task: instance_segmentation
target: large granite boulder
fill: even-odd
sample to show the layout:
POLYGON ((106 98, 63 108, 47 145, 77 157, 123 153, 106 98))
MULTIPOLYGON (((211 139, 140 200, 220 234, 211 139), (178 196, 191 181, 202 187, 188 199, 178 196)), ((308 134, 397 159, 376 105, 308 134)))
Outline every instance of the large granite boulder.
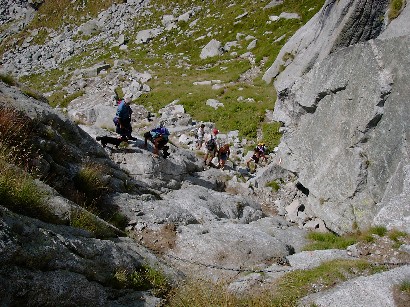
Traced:
POLYGON ((381 32, 384 26, 383 19, 388 1, 386 0, 374 0, 370 1, 354 0, 327 0, 322 8, 304 27, 300 28, 284 46, 281 50, 272 66, 266 71, 263 77, 265 81, 269 82, 276 77, 275 85, 278 90, 282 91, 292 83, 296 77, 298 77, 310 70, 315 62, 319 62, 324 59, 330 54, 345 47, 377 37, 381 32))
MULTIPOLYGON (((62 305, 134 306, 156 306, 162 301, 147 292, 138 291, 129 287, 121 290, 119 275, 122 271, 130 274, 142 269, 145 264, 167 271, 154 255, 150 254, 146 249, 127 238, 122 238, 106 240, 97 239, 86 231, 66 226, 60 226, 49 224, 33 219, 15 214, 0 205, 0 234, 1 238, 0 259, 0 300, 7 305, 19 304, 46 305, 57 301, 62 305)), ((170 278, 178 276, 168 271, 170 278)))
MULTIPOLYGON (((282 167, 298 174, 300 183, 308 197, 309 204, 315 215, 325 221, 327 227, 338 233, 348 232, 356 227, 365 228, 371 225, 374 218, 383 207, 402 206, 401 212, 406 216, 398 217, 402 222, 388 221, 387 227, 400 226, 401 230, 408 230, 401 223, 408 218, 408 202, 397 203, 398 195, 406 196, 404 181, 406 168, 409 163, 409 154, 407 143, 409 128, 409 103, 410 92, 407 85, 410 79, 409 36, 394 37, 390 34, 385 38, 372 40, 339 50, 333 49, 330 55, 322 59, 318 56, 316 64, 312 66, 308 72, 299 77, 288 79, 285 85, 280 78, 276 84, 280 90, 274 113, 276 119, 285 123, 285 133, 278 151, 282 167)), ((333 12, 339 10, 340 4, 329 1, 334 7, 329 9, 327 16, 332 20, 333 12)), ((354 8, 366 7, 362 1, 354 1, 354 8)), ((289 69, 299 69, 299 63, 290 64, 289 69)), ((375 15, 384 13, 383 4, 375 15)), ((379 218, 376 222, 386 221, 387 217, 381 218, 379 213, 379 218)), ((311 41, 312 45, 321 45, 320 42, 311 41)), ((363 25, 363 31, 369 26, 363 25)), ((345 30, 350 33, 351 27, 345 30)))

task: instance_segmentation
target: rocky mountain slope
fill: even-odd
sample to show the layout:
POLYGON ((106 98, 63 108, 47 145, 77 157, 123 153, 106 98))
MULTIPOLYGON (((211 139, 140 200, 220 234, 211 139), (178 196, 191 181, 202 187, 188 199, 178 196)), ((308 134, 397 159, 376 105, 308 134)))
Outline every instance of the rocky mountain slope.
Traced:
MULTIPOLYGON (((156 76, 149 71, 126 70, 132 61, 117 58, 112 66, 102 63, 74 71, 66 70, 69 82, 60 82, 67 94, 83 89, 84 94, 72 100, 66 107, 52 108, 39 97, 12 82, 0 83, 1 113, 14 115, 0 117, 2 148, 20 150, 19 146, 31 144, 23 165, 13 155, 1 154, 2 176, 16 165, 32 172, 34 186, 43 194, 41 203, 32 209, 16 207, 11 198, 1 202, 0 299, 7 306, 29 301, 34 305, 47 305, 58 300, 62 305, 135 306, 179 305, 163 293, 193 278, 223 284, 227 292, 242 297, 251 297, 261 289, 269 289, 278 299, 264 305, 297 305, 339 306, 405 305, 407 291, 398 289, 410 280, 407 189, 407 145, 408 121, 406 115, 408 51, 408 5, 394 21, 380 22, 388 10, 388 1, 342 1, 328 0, 320 11, 288 41, 264 76, 267 82, 274 77, 279 96, 272 117, 284 124, 284 134, 277 153, 271 153, 269 162, 250 174, 245 170, 246 143, 236 130, 219 134, 220 141, 232 144, 232 155, 226 169, 204 168, 201 150, 196 152, 193 132, 199 124, 178 101, 171 102, 150 117, 151 110, 145 105, 134 104, 133 133, 136 139, 116 148, 109 145, 104 148, 94 138, 99 135, 114 135, 112 118, 116 108, 114 97, 118 88, 136 98, 152 91, 148 83, 156 76), (358 229, 364 230, 373 225, 391 232, 388 237, 379 231, 359 243, 338 249, 305 251, 309 231, 343 234, 358 229), (151 157, 152 146, 144 150, 142 133, 162 120, 171 130, 171 155, 168 159, 151 157), (329 264, 343 273, 328 284, 324 277, 331 275, 329 267, 318 280, 302 286, 303 290, 294 295, 280 288, 286 278, 318 270, 329 264), (9 117, 13 123, 27 122, 29 130, 10 129, 9 117), (15 130, 31 137, 14 143, 15 130)), ((80 53, 85 43, 72 40, 74 33, 89 35, 88 43, 119 36, 122 25, 111 20, 132 20, 131 15, 150 16, 150 1, 127 1, 109 8, 75 28, 66 27, 49 42, 42 45, 31 44, 32 38, 26 37, 24 44, 3 54, 2 69, 21 77, 36 70, 45 74, 80 53)), ((176 18, 164 14, 162 26, 135 34, 141 42, 154 40, 204 9, 199 6, 181 7, 176 18)), ((34 18, 38 3, 20 1, 8 7, 7 13, 18 11, 24 18, 15 18, 17 26, 2 33, 7 38, 34 18)), ((202 48, 201 57, 223 57, 217 42, 202 48)), ((241 76, 250 82, 262 72, 258 63, 241 76)), ((117 48, 127 49, 127 38, 119 37, 117 48)), ((281 1, 266 1, 260 9, 278 5, 281 1)), ((289 12, 270 18, 299 18, 289 12)), ((216 80, 207 81, 212 86, 228 86, 216 80)), ((208 133, 215 123, 206 122, 208 133)), ((254 61, 248 44, 247 57, 254 61)))

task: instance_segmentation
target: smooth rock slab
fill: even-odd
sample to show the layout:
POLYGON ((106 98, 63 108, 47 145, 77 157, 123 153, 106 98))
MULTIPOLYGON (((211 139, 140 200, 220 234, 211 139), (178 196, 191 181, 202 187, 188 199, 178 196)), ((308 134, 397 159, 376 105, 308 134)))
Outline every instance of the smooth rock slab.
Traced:
POLYGON ((350 307, 367 307, 384 306, 382 307, 396 306, 393 295, 392 288, 395 285, 399 285, 405 281, 410 279, 410 266, 408 265, 403 267, 399 267, 389 271, 365 277, 359 277, 341 284, 327 291, 307 296, 301 300, 299 306, 312 306, 313 303, 315 306, 350 307))

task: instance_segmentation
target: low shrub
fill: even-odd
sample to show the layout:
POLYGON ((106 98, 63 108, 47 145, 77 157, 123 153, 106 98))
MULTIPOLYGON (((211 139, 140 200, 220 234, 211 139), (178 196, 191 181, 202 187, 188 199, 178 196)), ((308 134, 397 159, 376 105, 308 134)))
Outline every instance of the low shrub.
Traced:
POLYGON ((0 159, 0 194, 1 204, 12 211, 17 213, 47 221, 50 217, 50 213, 45 203, 45 199, 46 193, 40 189, 35 183, 33 178, 29 174, 14 166, 10 165, 5 161, 0 159))
POLYGON ((134 271, 130 272, 126 269, 119 269, 114 273, 113 282, 113 287, 122 289, 126 288, 130 288, 142 291, 151 290, 153 294, 159 297, 165 296, 170 290, 170 286, 169 282, 164 274, 159 270, 148 265, 145 264, 140 267, 134 271))
POLYGON ((33 145, 32 137, 33 133, 37 128, 35 123, 24 114, 12 108, 0 106, 0 157, 9 163, 13 163, 26 169, 29 170, 32 159, 37 158, 38 155, 36 150, 33 145))
POLYGON ((389 8, 388 13, 388 17, 391 21, 392 20, 398 17, 400 14, 404 5, 407 2, 404 0, 390 0, 389 8))
POLYGON ((0 80, 7 84, 11 86, 13 86, 17 85, 17 83, 15 79, 11 75, 7 74, 0 74, 0 80))
POLYGON ((79 209, 76 209, 71 212, 70 221, 70 226, 79 228, 88 231, 94 235, 95 237, 103 239, 108 238, 112 238, 118 236, 114 229, 97 218, 97 216, 88 211, 79 209))
POLYGON ((404 281, 400 284, 399 290, 400 288, 400 291, 405 292, 408 294, 410 294, 410 281, 408 280, 404 281))
POLYGON ((104 175, 102 166, 96 164, 90 163, 86 163, 78 172, 73 179, 76 189, 81 193, 82 193, 85 199, 86 205, 92 205, 96 203, 101 197, 107 193, 109 189, 108 184, 103 177, 104 175))

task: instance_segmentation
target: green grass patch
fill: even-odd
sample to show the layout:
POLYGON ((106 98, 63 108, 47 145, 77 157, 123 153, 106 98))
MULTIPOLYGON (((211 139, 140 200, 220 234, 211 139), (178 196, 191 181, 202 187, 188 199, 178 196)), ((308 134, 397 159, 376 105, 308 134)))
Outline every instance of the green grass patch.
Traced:
POLYGON ((271 187, 274 192, 275 190, 275 192, 279 190, 280 188, 280 182, 277 181, 279 180, 274 180, 269 182, 268 182, 264 185, 267 187, 271 187))
POLYGON ((270 123, 263 123, 262 126, 262 130, 263 140, 260 140, 264 142, 267 147, 268 151, 272 151, 273 149, 279 145, 282 135, 279 131, 279 130, 282 126, 282 124, 278 122, 274 122, 270 123))
POLYGON ((378 236, 382 237, 386 235, 388 231, 387 230, 385 226, 376 226, 371 228, 370 228, 369 232, 372 234, 378 235, 378 236))
POLYGON ((29 174, 14 166, 7 164, 4 160, 0 159, 0 197, 2 205, 14 212, 47 221, 50 215, 49 211, 45 203, 45 199, 46 193, 40 189, 35 183, 33 178, 29 174))
POLYGON ((147 265, 143 265, 134 271, 130 272, 125 269, 119 269, 114 273, 113 280, 113 286, 121 289, 130 288, 142 291, 151 290, 154 295, 161 297, 167 294, 170 290, 170 284, 168 280, 164 274, 159 270, 151 266, 147 265))
POLYGON ((9 74, 5 74, 1 73, 0 76, 0 80, 7 84, 11 86, 16 86, 17 84, 16 79, 15 81, 14 77, 9 74))
POLYGON ((405 0, 390 0, 388 12, 388 17, 391 21, 392 20, 398 17, 400 14, 406 2, 405 0))
POLYGON ((392 241, 394 241, 393 247, 396 248, 398 248, 403 244, 405 243, 402 241, 408 237, 408 234, 405 232, 400 231, 396 229, 392 229, 394 230, 389 231, 388 236, 392 241))
POLYGON ((403 292, 405 292, 410 295, 410 281, 406 280, 408 281, 403 281, 400 285, 399 290, 403 292))
POLYGON ((318 287, 323 290, 333 287, 336 284, 359 275, 370 275, 382 271, 383 268, 372 265, 365 261, 359 260, 352 261, 344 260, 337 260, 324 263, 318 267, 308 270, 299 270, 288 273, 279 278, 277 282, 260 289, 253 291, 245 296, 239 297, 235 296, 227 290, 227 285, 223 283, 214 284, 208 281, 190 281, 176 289, 172 294, 169 300, 169 306, 173 307, 192 306, 251 306, 260 307, 270 306, 274 307, 297 306, 297 301, 301 298, 307 295, 318 291, 318 287))
POLYGON ((118 234, 114 229, 97 218, 97 216, 90 212, 85 210, 76 209, 71 212, 70 221, 70 226, 75 227, 86 230, 93 234, 97 238, 103 239, 116 237, 118 234))
POLYGON ((304 250, 310 251, 311 250, 338 249, 344 249, 351 245, 357 243, 358 239, 353 236, 339 236, 333 233, 310 232, 307 237, 307 238, 313 242, 304 247, 304 250))
POLYGON ((307 237, 311 241, 308 245, 304 247, 304 250, 312 250, 335 249, 344 249, 353 244, 359 242, 363 242, 370 243, 375 241, 377 237, 382 237, 388 235, 390 239, 396 242, 398 246, 402 244, 400 240, 402 238, 406 238, 408 234, 395 230, 388 231, 384 226, 375 226, 363 231, 359 231, 341 236, 336 235, 338 234, 330 233, 310 232, 307 237))
POLYGON ((109 191, 108 184, 104 179, 104 175, 103 168, 99 165, 91 163, 87 163, 79 170, 73 179, 74 184, 78 191, 84 195, 88 205, 93 205, 99 199, 109 191))
POLYGON ((287 274, 280 278, 277 284, 276 295, 275 295, 271 306, 296 306, 299 299, 307 295, 318 291, 318 286, 323 290, 330 288, 337 284, 357 275, 365 274, 367 275, 376 273, 382 271, 382 267, 374 266, 365 261, 359 260, 354 261, 342 260, 337 260, 333 261, 327 262, 316 268, 308 270, 298 270, 287 274))
POLYGON ((71 94, 69 94, 64 91, 57 91, 48 97, 48 103, 53 107, 59 107, 64 108, 68 106, 71 101, 85 94, 85 90, 81 90, 71 94))

